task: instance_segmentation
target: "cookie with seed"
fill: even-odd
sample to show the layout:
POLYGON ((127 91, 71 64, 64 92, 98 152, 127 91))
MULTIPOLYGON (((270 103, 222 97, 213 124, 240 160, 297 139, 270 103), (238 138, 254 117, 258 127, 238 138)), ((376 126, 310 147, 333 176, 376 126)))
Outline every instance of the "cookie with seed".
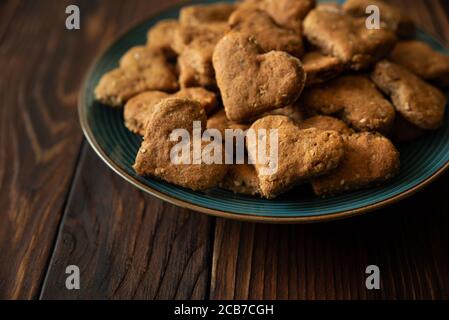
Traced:
POLYGON ((389 59, 394 62, 405 67, 423 79, 431 82, 435 85, 441 87, 445 87, 449 86, 449 57, 434 50, 427 44, 421 41, 415 40, 409 41, 402 41, 398 43, 393 51, 390 55, 389 59))
POLYGON ((302 35, 300 31, 295 31, 281 27, 270 17, 268 13, 254 7, 244 6, 234 11, 228 22, 231 30, 253 35, 261 47, 266 51, 283 51, 300 58, 304 52, 304 47, 302 39, 302 35))
POLYGON ((214 50, 213 63, 216 73, 217 84, 220 90, 227 117, 231 120, 238 122, 245 122, 258 117, 266 112, 285 107, 294 103, 302 92, 306 78, 301 61, 285 52, 275 51, 265 52, 260 46, 254 37, 237 32, 231 32, 221 39, 214 50))
POLYGON ((446 102, 446 96, 438 89, 427 83, 417 76, 403 67, 387 60, 382 60, 376 64, 371 74, 371 78, 382 91, 390 97, 397 111, 408 121, 421 129, 430 130, 434 130, 440 127, 444 118, 446 102))
POLYGON ((353 128, 360 131, 371 131, 388 132, 393 124, 395 116, 395 109, 376 87, 369 77, 364 75, 347 75, 330 81, 321 86, 312 87, 305 90, 299 102, 309 114, 333 115, 343 120, 353 128))
POLYGON ((363 132, 343 136, 345 155, 341 164, 336 170, 328 175, 317 178, 312 180, 312 185, 314 192, 317 196, 324 196, 337 194, 356 190, 384 183, 394 177, 399 170, 400 164, 399 153, 393 144, 386 138, 376 133, 363 132))
MULTIPOLYGON (((247 135, 247 147, 249 158, 256 162, 255 166, 257 174, 259 180, 260 192, 263 197, 271 199, 289 190, 297 184, 318 176, 326 174, 338 167, 344 155, 343 144, 340 134, 334 131, 326 131, 315 129, 309 129, 303 130, 298 127, 293 120, 284 116, 267 116, 255 122, 251 127, 256 137, 261 134, 270 135, 274 132, 278 135, 278 143, 274 146, 270 143, 266 146, 267 154, 277 153, 277 159, 270 157, 265 163, 258 156, 258 151, 261 146, 260 143, 261 139, 251 139, 247 135), (274 153, 272 148, 277 148, 274 153)), ((266 141, 272 141, 267 138, 266 141)))
POLYGON ((152 90, 157 90, 171 92, 178 90, 178 83, 176 74, 173 66, 168 63, 166 55, 160 49, 156 49, 143 46, 139 46, 131 49, 122 57, 119 64, 119 68, 113 70, 103 75, 95 89, 95 98, 102 103, 111 106, 116 107, 121 106, 134 96, 145 91, 152 90))
POLYGON ((380 59, 388 55, 394 47, 397 41, 396 36, 394 32, 386 28, 376 29, 366 29, 365 18, 356 18, 345 14, 337 10, 331 10, 327 7, 320 7, 310 12, 303 23, 304 33, 309 42, 320 49, 322 53, 336 57, 355 71, 362 70, 367 68, 380 59))
POLYGON ((345 67, 344 63, 335 57, 329 56, 324 55, 318 51, 312 51, 305 54, 302 59, 304 69, 307 75, 306 87, 308 87, 326 82, 336 77, 344 71, 345 67))
POLYGON ((179 19, 180 24, 184 27, 189 27, 200 25, 222 24, 227 22, 232 12, 238 7, 234 4, 226 3, 214 3, 216 4, 202 5, 195 5, 183 7, 180 12, 179 19))
POLYGON ((203 155, 202 159, 196 159, 193 149, 195 142, 189 139, 190 145, 185 146, 190 153, 186 158, 188 162, 184 162, 184 158, 176 159, 178 154, 174 152, 181 143, 172 138, 173 131, 182 129, 193 137, 193 122, 200 122, 204 131, 207 119, 205 111, 198 102, 185 99, 168 98, 163 100, 156 106, 154 111, 149 118, 145 136, 137 155, 134 167, 136 173, 142 176, 157 178, 173 184, 194 190, 206 190, 217 186, 223 179, 227 172, 229 167, 225 165, 216 163, 207 164, 204 159, 204 154, 207 147, 215 156, 215 151, 224 154, 222 143, 201 141, 201 151, 203 155))
POLYGON ((322 130, 332 130, 337 132, 343 135, 349 135, 355 132, 348 127, 346 123, 336 118, 328 116, 317 115, 307 119, 298 124, 299 128, 303 129, 307 129, 314 128, 322 130))
POLYGON ((259 183, 256 171, 254 165, 249 164, 238 165, 236 164, 231 166, 223 181, 220 183, 220 187, 226 190, 232 191, 236 194, 250 195, 252 196, 259 195, 260 193, 259 183))
POLYGON ((159 49, 166 53, 168 57, 172 58, 176 57, 176 53, 173 49, 174 40, 175 34, 179 28, 179 24, 178 20, 172 19, 166 19, 159 22, 149 29, 147 33, 147 46, 154 48, 159 49))
POLYGON ((127 102, 124 108, 124 114, 125 126, 131 131, 142 136, 145 134, 146 125, 149 118, 156 108, 157 105, 163 100, 167 98, 181 98, 193 100, 199 102, 206 112, 208 114, 212 113, 217 105, 217 99, 215 93, 206 90, 202 88, 188 88, 179 91, 174 94, 170 94, 159 91, 148 91, 140 94, 134 97, 127 102))
POLYGON ((362 17, 366 18, 370 13, 366 12, 368 7, 373 5, 379 7, 381 22, 388 28, 392 30, 402 37, 407 37, 412 36, 415 32, 415 25, 412 19, 402 11, 385 1, 377 0, 347 0, 343 6, 343 10, 348 14, 358 17, 362 17))
POLYGON ((275 0, 277 1, 269 0, 245 0, 243 5, 254 6, 265 11, 271 15, 278 25, 294 30, 301 30, 301 25, 303 20, 310 11, 314 8, 316 4, 316 0, 275 0))
POLYGON ((216 129, 220 131, 223 137, 225 136, 225 129, 240 130, 245 131, 250 128, 250 124, 240 124, 235 122, 228 119, 224 110, 225 109, 221 109, 210 117, 209 118, 207 122, 207 128, 210 129, 216 129))

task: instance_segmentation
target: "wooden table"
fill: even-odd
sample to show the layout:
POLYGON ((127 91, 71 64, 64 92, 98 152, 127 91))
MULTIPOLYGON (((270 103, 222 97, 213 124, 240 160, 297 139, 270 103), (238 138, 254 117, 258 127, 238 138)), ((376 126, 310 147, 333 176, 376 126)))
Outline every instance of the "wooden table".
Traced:
MULTIPOLYGON (((349 220, 323 224, 282 226, 245 223, 217 219, 169 205, 132 187, 110 170, 94 153, 83 137, 77 117, 77 98, 82 80, 95 55, 136 22, 172 4, 177 0, 94 1, 86 0, 62 1, 8 1, 0 2, 0 234, 0 298, 127 299, 354 299, 426 299, 449 298, 449 174, 445 175, 431 186, 411 198, 387 209, 349 220), (81 9, 81 31, 65 30, 65 7, 76 3, 81 9), (380 290, 368 291, 365 287, 365 267, 372 264, 380 266, 382 281, 380 290), (65 287, 67 265, 78 265, 81 271, 81 290, 68 291, 65 287)), ((449 6, 446 0, 394 1, 402 6, 429 32, 449 42, 449 6)))

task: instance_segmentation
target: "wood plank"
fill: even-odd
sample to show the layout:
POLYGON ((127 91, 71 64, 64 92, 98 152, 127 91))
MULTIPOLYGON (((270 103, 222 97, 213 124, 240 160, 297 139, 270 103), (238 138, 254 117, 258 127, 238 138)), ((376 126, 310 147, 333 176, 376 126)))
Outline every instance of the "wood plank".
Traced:
POLYGON ((207 298, 210 269, 211 218, 170 205, 144 194, 124 181, 105 165, 86 145, 68 204, 63 225, 42 295, 43 299, 201 299, 207 298), (81 269, 81 290, 68 291, 65 286, 65 268, 72 263, 81 269))
POLYGON ((0 299, 19 298, 34 298, 38 296, 53 245, 80 149, 82 134, 78 124, 76 105, 81 82, 94 56, 121 32, 161 7, 169 5, 174 1, 134 1, 95 2, 86 0, 77 1, 81 10, 81 31, 69 31, 65 29, 65 9, 72 1, 48 1, 21 1, 19 10, 15 8, 16 2, 2 2, 0 61, 2 68, 0 102, 0 190, 0 253, 0 299))
MULTIPOLYGON (((411 198, 392 207, 355 219, 316 225, 290 226, 265 225, 235 222, 218 219, 216 224, 211 283, 211 299, 424 299, 449 298, 449 250, 447 246, 449 237, 446 231, 449 227, 447 192, 449 188, 449 173, 430 187, 411 198), (367 291, 365 285, 365 268, 371 264, 377 265, 381 268, 382 282, 380 291, 367 291)), ((419 1, 397 0, 393 2, 404 7, 423 27, 449 42, 449 34, 447 14, 442 8, 448 5, 443 1, 419 1)))
POLYGON ((421 192, 412 198, 390 208, 351 220, 313 225, 293 226, 265 225, 235 222, 218 219, 216 225, 211 290, 211 299, 397 299, 420 299, 449 298, 449 254, 448 250, 449 236, 446 231, 449 226, 447 191, 449 187, 449 174, 447 174, 431 187, 421 192), (365 268, 372 264, 377 265, 381 268, 382 282, 380 291, 368 291, 365 287, 365 268))

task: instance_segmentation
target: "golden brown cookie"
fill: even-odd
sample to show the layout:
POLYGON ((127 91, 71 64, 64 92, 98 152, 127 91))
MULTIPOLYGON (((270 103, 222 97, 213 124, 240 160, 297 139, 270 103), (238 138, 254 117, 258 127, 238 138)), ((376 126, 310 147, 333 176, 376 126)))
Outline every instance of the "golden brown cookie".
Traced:
POLYGON ((226 115, 225 110, 221 109, 210 117, 207 122, 207 128, 210 129, 216 129, 220 131, 224 137, 226 128, 227 129, 237 130, 239 129, 243 131, 246 131, 250 126, 250 124, 240 124, 232 121, 227 118, 226 115))
POLYGON ((212 64, 212 58, 213 52, 217 43, 224 35, 228 29, 227 23, 213 26, 203 25, 190 27, 179 30, 175 37, 176 49, 179 53, 178 63, 180 71, 180 76, 179 81, 182 88, 195 87, 199 86, 212 89, 216 87, 215 74, 212 64))
POLYGON ((352 70, 359 70, 366 69, 375 62, 389 54, 394 47, 397 41, 395 33, 388 29, 366 29, 365 18, 355 18, 345 14, 336 10, 331 10, 327 8, 318 8, 309 13, 303 23, 304 33, 310 43, 318 47, 325 54, 333 56, 338 58, 349 66, 352 70))
POLYGON ((368 77, 363 75, 348 75, 330 81, 321 86, 312 87, 305 90, 299 101, 306 111, 312 114, 334 115, 340 118, 354 128, 360 131, 373 131, 388 132, 392 125, 395 117, 395 112, 394 108, 389 101, 384 98, 382 94, 368 77))
POLYGON ((195 5, 183 7, 180 12, 179 19, 182 26, 196 26, 202 24, 210 25, 215 24, 226 23, 232 13, 237 7, 235 4, 225 3, 214 3, 216 4, 202 5, 195 5))
POLYGON ((368 15, 366 12, 367 7, 371 5, 375 5, 379 8, 381 21, 386 25, 386 27, 396 32, 400 36, 406 37, 414 35, 415 30, 415 25, 412 19, 400 10, 392 5, 385 1, 375 0, 347 0, 343 6, 343 10, 348 14, 358 17, 367 17, 368 15))
MULTIPOLYGON (((261 129, 267 130, 267 136, 272 129, 277 130, 278 136, 278 156, 277 165, 270 158, 270 163, 275 170, 266 174, 267 165, 263 164, 259 159, 255 165, 260 185, 260 191, 262 196, 268 198, 274 198, 290 189, 299 183, 307 180, 327 173, 336 168, 339 164, 343 157, 343 143, 340 134, 334 131, 324 131, 316 129, 311 129, 301 130, 290 118, 283 116, 269 116, 256 121, 251 127, 257 135, 261 129)), ((247 145, 248 153, 251 159, 258 159, 257 154, 259 145, 247 137, 247 145)), ((267 154, 270 154, 273 146, 269 145, 267 154)))
MULTIPOLYGON (((177 141, 173 141, 169 138, 175 129, 185 129, 192 135, 193 121, 200 121, 202 128, 206 128, 206 113, 199 103, 191 100, 183 99, 171 99, 164 100, 158 104, 149 119, 145 137, 138 152, 134 168, 139 175, 153 177, 161 179, 170 183, 194 190, 204 190, 212 188, 218 185, 223 179, 228 170, 228 165, 212 164, 206 164, 199 159, 201 164, 176 164, 171 159, 172 148, 179 144, 177 141)), ((208 144, 204 142, 202 148, 203 151, 208 144)), ((192 162, 192 147, 190 159, 192 162)), ((223 148, 220 143, 219 148, 223 148)))
POLYGON ((323 55, 318 51, 313 51, 305 54, 302 59, 304 69, 307 75, 306 87, 326 82, 336 77, 344 71, 345 67, 344 63, 335 57, 323 55))
POLYGON ((306 77, 300 60, 284 52, 274 51, 265 53, 257 43, 254 38, 241 33, 231 32, 224 37, 216 46, 213 57, 213 63, 216 73, 217 83, 222 95, 223 102, 227 116, 231 121, 244 122, 254 118, 266 112, 293 104, 301 93, 305 82, 306 77))
POLYGON ((284 27, 294 30, 301 30, 301 25, 302 21, 310 11, 314 8, 316 4, 316 0, 275 0, 277 1, 269 0, 245 0, 244 5, 255 6, 269 13, 278 24, 284 27))
POLYGON ((344 142, 345 156, 340 166, 333 172, 328 175, 312 180, 312 186, 316 195, 321 196, 331 195, 355 190, 383 183, 394 177, 399 170, 400 164, 399 153, 392 143, 386 138, 379 134, 365 132, 343 136, 344 142))
POLYGON ((178 90, 177 78, 173 67, 167 61, 166 55, 160 50, 143 46, 131 48, 120 60, 119 68, 113 70, 107 73, 103 76, 95 89, 95 98, 102 103, 116 107, 121 106, 132 97, 142 92, 150 90, 157 90, 171 92, 178 90))
POLYGON ((232 14, 229 20, 229 23, 231 30, 244 33, 249 35, 253 35, 264 51, 283 51, 300 58, 304 52, 304 47, 302 39, 302 35, 300 31, 295 31, 281 27, 270 17, 268 13, 254 7, 243 6, 232 14))
POLYGON ((237 194, 252 195, 256 195, 260 194, 259 182, 255 168, 253 165, 249 164, 237 165, 237 164, 231 166, 223 181, 219 184, 221 188, 231 191, 237 194))
POLYGON ((332 130, 337 132, 343 135, 348 135, 353 133, 354 131, 347 126, 346 123, 334 117, 318 115, 319 116, 314 116, 305 120, 298 124, 299 129, 307 129, 314 128, 322 130, 332 130))
POLYGON ((417 75, 426 80, 431 82, 437 86, 441 87, 445 87, 449 86, 449 57, 433 50, 428 44, 417 40, 410 41, 402 41, 398 43, 393 51, 390 55, 390 60, 405 67, 417 75))
POLYGON ((297 124, 300 123, 305 120, 307 116, 305 113, 299 105, 295 103, 295 104, 282 108, 274 110, 264 114, 264 115, 260 117, 264 117, 270 115, 277 115, 286 116, 288 117, 297 123, 297 124))
POLYGON ((161 102, 163 99, 170 98, 177 98, 188 99, 196 101, 204 108, 207 114, 211 114, 217 105, 217 99, 215 93, 206 90, 202 88, 188 88, 179 91, 174 94, 170 94, 158 91, 149 91, 139 94, 128 101, 124 109, 124 115, 125 125, 130 131, 143 136, 145 133, 146 124, 149 118, 156 108, 157 104, 161 102))
POLYGON ((175 34, 179 27, 179 22, 174 19, 165 19, 167 20, 162 20, 154 25, 152 28, 150 28, 147 34, 147 46, 163 50, 166 55, 170 57, 175 57, 176 55, 173 49, 174 39, 175 34))
POLYGON ((407 120, 413 124, 423 129, 432 130, 439 128, 443 121, 446 103, 446 96, 438 89, 425 82, 417 76, 403 67, 387 60, 382 60, 376 64, 374 70, 370 76, 376 84, 385 94, 389 95, 397 111, 407 120))

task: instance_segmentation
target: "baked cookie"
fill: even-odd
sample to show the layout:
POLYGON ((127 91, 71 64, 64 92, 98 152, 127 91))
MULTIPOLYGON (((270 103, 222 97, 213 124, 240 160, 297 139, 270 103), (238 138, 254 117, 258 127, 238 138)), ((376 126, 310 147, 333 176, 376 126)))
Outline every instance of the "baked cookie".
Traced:
POLYGON ((283 28, 276 24, 276 22, 270 17, 268 13, 254 7, 243 6, 232 14, 229 20, 229 23, 231 30, 244 33, 249 35, 253 35, 264 51, 274 51, 283 51, 300 58, 304 52, 304 47, 301 32, 283 28))
POLYGON ((179 17, 179 21, 183 27, 202 25, 221 24, 225 24, 228 20, 233 11, 238 7, 234 4, 226 3, 214 3, 216 4, 202 5, 194 5, 185 7, 181 9, 179 17))
POLYGON ((395 116, 395 112, 394 108, 389 101, 385 99, 381 92, 377 89, 375 85, 367 76, 361 75, 347 75, 330 81, 321 86, 312 87, 305 90, 299 102, 309 114, 313 114, 334 115, 343 120, 356 130, 363 131, 373 131, 388 132, 393 124, 395 116))
POLYGON ((433 50, 428 44, 417 40, 412 40, 410 41, 402 41, 398 43, 391 54, 389 59, 396 63, 405 67, 422 78, 440 87, 445 87, 449 86, 449 57, 433 50))
POLYGON ((275 0, 277 1, 269 0, 245 0, 244 5, 255 6, 267 12, 272 16, 276 23, 284 27, 294 30, 301 30, 302 21, 310 11, 314 8, 316 4, 316 0, 275 0))
POLYGON ((236 130, 241 129, 239 130, 245 131, 250 128, 250 124, 240 124, 232 121, 228 119, 224 110, 225 109, 221 109, 210 117, 207 122, 207 129, 216 129, 220 131, 223 137, 225 136, 225 130, 228 129, 236 130))
POLYGON ((323 55, 318 51, 313 51, 305 54, 302 59, 304 69, 307 75, 306 87, 326 82, 336 77, 344 71, 345 67, 344 63, 335 57, 323 55))
POLYGON ((330 130, 335 131, 343 135, 349 135, 355 132, 347 126, 346 123, 336 118, 328 116, 317 115, 307 119, 298 124, 299 129, 308 129, 313 128, 323 130, 330 130))
POLYGON ((146 123, 158 104, 164 99, 169 98, 180 98, 192 100, 199 102, 206 112, 206 114, 211 114, 217 105, 217 99, 215 93, 206 90, 202 88, 188 88, 179 91, 174 94, 170 94, 159 91, 148 91, 140 94, 134 97, 127 102, 124 108, 124 114, 125 126, 131 131, 142 136, 145 134, 146 123))
POLYGON ((182 88, 193 87, 203 87, 213 89, 216 87, 215 72, 212 63, 212 58, 213 52, 217 43, 224 35, 228 29, 227 23, 213 26, 197 26, 181 29, 177 33, 175 37, 176 49, 179 53, 178 62, 180 73, 179 81, 182 88))
POLYGON ((254 196, 260 194, 259 182, 258 180, 257 173, 254 166, 250 164, 236 165, 231 166, 223 181, 220 183, 220 187, 226 190, 232 191, 236 194, 250 195, 254 196))
MULTIPOLYGON (((290 118, 283 116, 267 116, 255 122, 251 127, 254 131, 256 135, 260 134, 258 130, 263 129, 268 133, 272 129, 277 130, 278 136, 277 155, 277 165, 272 158, 268 160, 273 170, 267 174, 267 169, 268 165, 261 163, 260 158, 255 166, 259 181, 261 195, 266 198, 274 198, 290 189, 299 183, 318 176, 325 174, 338 167, 343 157, 343 143, 340 134, 334 131, 326 131, 315 129, 311 129, 301 130, 290 118)), ((249 158, 256 161, 259 147, 257 141, 252 141, 247 136, 247 147, 249 158)), ((273 146, 267 145, 268 154, 270 154, 273 146)))
POLYGON ((345 14, 337 10, 332 10, 327 7, 322 7, 311 11, 304 21, 303 25, 304 29, 304 33, 308 41, 319 48, 325 54, 333 56, 338 58, 352 69, 357 71, 367 68, 375 62, 389 54, 394 47, 397 41, 395 33, 388 29, 366 29, 365 18, 355 18, 345 14))
POLYGON ((244 122, 254 118, 266 112, 293 104, 302 92, 306 77, 300 60, 284 52, 274 51, 265 53, 252 36, 236 32, 230 32, 216 46, 213 57, 213 63, 216 73, 217 84, 220 90, 227 117, 231 120, 238 122, 244 122))
POLYGON ((382 60, 375 65, 374 70, 371 75, 372 79, 376 84, 385 94, 390 96, 393 103, 396 109, 406 120, 422 129, 429 130, 433 130, 439 128, 443 121, 446 103, 446 96, 438 89, 425 82, 417 76, 403 67, 387 60, 382 60))
POLYGON ((340 166, 333 172, 328 175, 312 180, 312 186, 315 194, 319 196, 326 196, 355 190, 383 183, 394 177, 399 170, 400 164, 399 153, 392 143, 386 138, 379 134, 364 132, 350 135, 343 135, 344 142, 345 156, 340 166))
POLYGON ((121 106, 132 97, 142 92, 150 90, 157 90, 171 92, 178 90, 178 83, 174 68, 167 61, 166 55, 159 49, 150 48, 143 46, 139 46, 131 49, 120 60, 119 67, 103 75, 95 89, 95 98, 102 103, 108 105, 115 107, 121 106))
POLYGON ((347 0, 343 6, 343 10, 348 14, 358 17, 367 17, 368 15, 366 12, 367 6, 374 5, 378 7, 380 12, 380 18, 386 27, 397 33, 399 36, 406 37, 412 36, 415 32, 415 25, 412 19, 397 8, 392 5, 380 0, 347 0))
POLYGON ((152 48, 161 49, 167 56, 171 58, 176 57, 176 53, 173 49, 174 40, 175 34, 179 27, 179 22, 174 19, 168 19, 160 21, 150 28, 147 34, 147 46, 152 48))
POLYGON ((305 120, 307 116, 305 113, 298 104, 295 103, 295 104, 282 108, 271 111, 267 113, 262 116, 263 117, 270 115, 277 115, 286 116, 298 124, 305 120))
MULTIPOLYGON (((206 113, 199 103, 191 100, 170 98, 164 100, 158 104, 149 119, 147 128, 143 142, 138 152, 134 166, 136 173, 142 176, 146 176, 158 178, 173 184, 194 190, 204 190, 212 188, 218 185, 223 179, 229 168, 227 165, 215 164, 206 164, 200 160, 200 164, 176 164, 171 159, 172 148, 179 143, 169 138, 174 129, 186 129, 192 137, 192 129, 194 121, 200 121, 203 129, 206 125, 206 113)), ((202 150, 212 142, 208 143, 203 142, 202 150)), ((193 143, 191 143, 191 152, 190 159, 192 162, 192 147, 193 143)), ((222 148, 221 143, 217 147, 222 148)))

